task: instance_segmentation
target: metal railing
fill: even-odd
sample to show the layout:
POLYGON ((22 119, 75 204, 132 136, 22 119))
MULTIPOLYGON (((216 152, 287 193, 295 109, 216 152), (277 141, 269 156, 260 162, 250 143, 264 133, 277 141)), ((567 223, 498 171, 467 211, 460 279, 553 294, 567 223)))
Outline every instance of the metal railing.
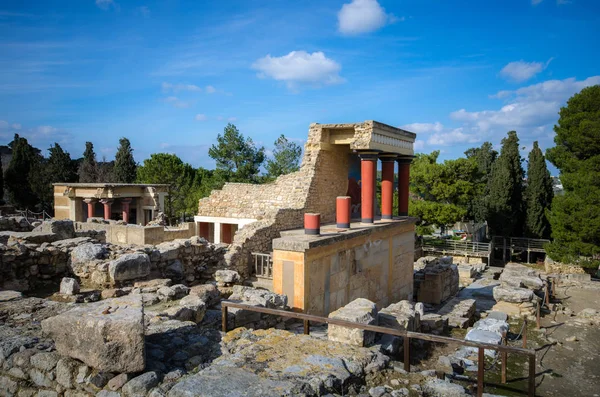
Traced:
MULTIPOLYGON (((222 332, 228 332, 228 308, 234 308, 295 319, 303 320, 304 326, 304 334, 310 335, 310 322, 323 323, 396 336, 403 338, 404 348, 404 370, 410 373, 410 338, 434 342, 456 344, 462 346, 473 347, 478 349, 477 395, 482 397, 484 386, 485 356, 485 350, 493 350, 501 353, 505 363, 508 353, 524 355, 528 357, 528 396, 535 397, 536 355, 535 350, 510 346, 503 344, 499 345, 466 340, 389 328, 378 326, 357 323, 336 319, 283 310, 260 307, 225 300, 221 302, 222 316, 222 332)), ((506 365, 503 365, 503 380, 506 380, 506 365)))
POLYGON ((441 239, 423 239, 422 246, 423 251, 447 253, 468 254, 488 255, 491 250, 491 244, 487 243, 441 239))
POLYGON ((518 238, 510 238, 510 247, 514 249, 528 250, 533 251, 545 252, 544 245, 550 242, 550 240, 544 239, 519 238, 518 238))
POLYGON ((273 263, 271 254, 257 253, 252 253, 254 260, 254 267, 255 277, 260 278, 273 279, 273 263))

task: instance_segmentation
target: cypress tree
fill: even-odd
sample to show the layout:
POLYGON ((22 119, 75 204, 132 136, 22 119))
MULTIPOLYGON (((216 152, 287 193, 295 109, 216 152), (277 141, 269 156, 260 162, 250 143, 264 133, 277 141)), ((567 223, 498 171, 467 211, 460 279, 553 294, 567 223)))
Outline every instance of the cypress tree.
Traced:
POLYGON ((75 182, 77 179, 77 171, 73 161, 72 160, 69 153, 63 150, 61 146, 56 142, 53 147, 48 148, 50 154, 46 165, 51 183, 60 182, 75 182))
POLYGON ((502 146, 500 156, 493 164, 491 174, 488 181, 487 220, 492 235, 511 237, 519 237, 522 233, 523 211, 523 183, 524 171, 521 164, 522 160, 519 151, 519 141, 516 131, 510 131, 506 138, 502 139, 502 146))
POLYGON ((134 159, 130 141, 124 137, 119 140, 120 145, 116 154, 113 172, 115 182, 122 183, 133 183, 136 178, 136 170, 137 166, 134 159))
POLYGON ((12 150, 12 157, 5 174, 6 185, 9 195, 9 200, 12 204, 21 209, 32 209, 37 202, 37 198, 31 188, 30 180, 30 173, 35 155, 35 151, 25 138, 21 138, 18 134, 14 134, 14 139, 9 145, 12 150))
POLYGON ((544 156, 538 145, 536 140, 528 157, 527 184, 525 191, 525 201, 526 209, 525 228, 524 232, 526 237, 535 238, 550 238, 550 225, 545 213, 550 207, 553 196, 553 186, 551 177, 546 165, 544 156))
POLYGON ((560 177, 565 193, 554 198, 549 216, 552 232, 553 242, 546 247, 548 255, 555 260, 567 263, 573 263, 597 268, 600 261, 600 192, 600 85, 585 88, 579 93, 570 98, 566 107, 560 108, 558 124, 554 128, 556 135, 554 139, 556 146, 547 150, 547 158, 560 170, 560 177))
POLYGON ((98 182, 98 165, 96 160, 96 156, 93 149, 93 144, 90 142, 86 142, 86 148, 83 155, 83 161, 82 161, 78 171, 79 177, 79 182, 84 183, 94 183, 98 182))

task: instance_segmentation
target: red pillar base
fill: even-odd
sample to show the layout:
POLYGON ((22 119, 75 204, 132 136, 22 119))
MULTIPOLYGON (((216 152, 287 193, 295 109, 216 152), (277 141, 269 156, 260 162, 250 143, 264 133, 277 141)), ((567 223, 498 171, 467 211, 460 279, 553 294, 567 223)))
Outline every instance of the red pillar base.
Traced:
POLYGON ((320 213, 304 213, 304 220, 305 234, 310 235, 320 235, 320 213))

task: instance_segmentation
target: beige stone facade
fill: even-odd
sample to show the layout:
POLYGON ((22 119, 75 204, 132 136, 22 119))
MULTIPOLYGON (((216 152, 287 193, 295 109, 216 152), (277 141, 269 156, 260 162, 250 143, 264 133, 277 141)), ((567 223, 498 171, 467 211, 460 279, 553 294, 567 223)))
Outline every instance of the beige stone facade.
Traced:
POLYGON ((54 188, 54 203, 55 219, 68 219, 83 222, 92 217, 116 220, 124 220, 128 223, 144 225, 153 219, 158 211, 164 211, 164 200, 167 194, 167 185, 151 184, 88 183, 55 183, 54 188))
POLYGON ((416 218, 406 218, 401 220, 383 221, 370 226, 353 224, 351 229, 342 232, 334 227, 324 227, 321 236, 308 236, 303 234, 303 230, 283 232, 281 238, 273 240, 273 286, 274 292, 287 295, 289 306, 296 310, 304 311, 310 314, 325 316, 341 307, 358 298, 365 298, 375 303, 379 309, 397 301, 412 299, 413 287, 414 229, 416 218))
POLYGON ((250 275, 249 262, 251 252, 268 252, 272 249, 271 241, 281 235, 279 231, 302 227, 304 212, 320 213, 323 224, 335 220, 336 197, 348 195, 350 162, 358 157, 358 152, 369 152, 411 157, 413 153, 414 133, 373 121, 366 121, 361 123, 339 124, 311 124, 300 171, 282 176, 272 183, 263 185, 228 183, 220 191, 213 191, 209 197, 200 200, 198 214, 195 220, 199 225, 200 235, 216 243, 223 242, 232 243, 227 259, 229 263, 244 276, 250 275), (216 240, 215 236, 223 234, 223 225, 235 225, 238 229, 231 241, 216 240))

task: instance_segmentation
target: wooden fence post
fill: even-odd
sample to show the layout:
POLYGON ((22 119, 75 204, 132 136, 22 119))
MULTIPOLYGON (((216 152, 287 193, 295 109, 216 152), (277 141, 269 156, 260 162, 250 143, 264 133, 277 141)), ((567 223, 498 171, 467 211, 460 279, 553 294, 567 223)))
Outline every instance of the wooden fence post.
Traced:
POLYGON ((523 348, 527 348, 527 331, 528 321, 526 316, 524 319, 523 331, 522 338, 523 348))
POLYGON ((304 335, 309 335, 310 333, 310 324, 309 320, 304 320, 304 335))
MULTIPOLYGON (((506 383, 507 379, 506 380, 507 374, 507 358, 508 354, 506 351, 502 351, 501 356, 502 363, 501 370, 501 383, 504 384, 506 383)), ((507 332, 503 330, 502 335, 502 341, 503 345, 507 345, 507 332)))
POLYGON ((478 371, 477 382, 478 380, 477 389, 477 395, 478 397, 482 397, 483 393, 484 385, 484 380, 485 360, 485 356, 484 354, 485 350, 483 347, 479 347, 478 350, 478 371))
POLYGON ((531 397, 535 397, 535 391, 536 387, 535 383, 536 371, 536 364, 535 355, 530 355, 529 358, 529 385, 528 396, 531 397))
POLYGON ((410 338, 406 335, 403 342, 404 348, 404 369, 406 372, 410 372, 410 338))
POLYGON ((225 334, 227 332, 228 328, 228 318, 227 320, 228 314, 228 309, 226 305, 222 305, 221 310, 222 308, 222 330, 225 334))

